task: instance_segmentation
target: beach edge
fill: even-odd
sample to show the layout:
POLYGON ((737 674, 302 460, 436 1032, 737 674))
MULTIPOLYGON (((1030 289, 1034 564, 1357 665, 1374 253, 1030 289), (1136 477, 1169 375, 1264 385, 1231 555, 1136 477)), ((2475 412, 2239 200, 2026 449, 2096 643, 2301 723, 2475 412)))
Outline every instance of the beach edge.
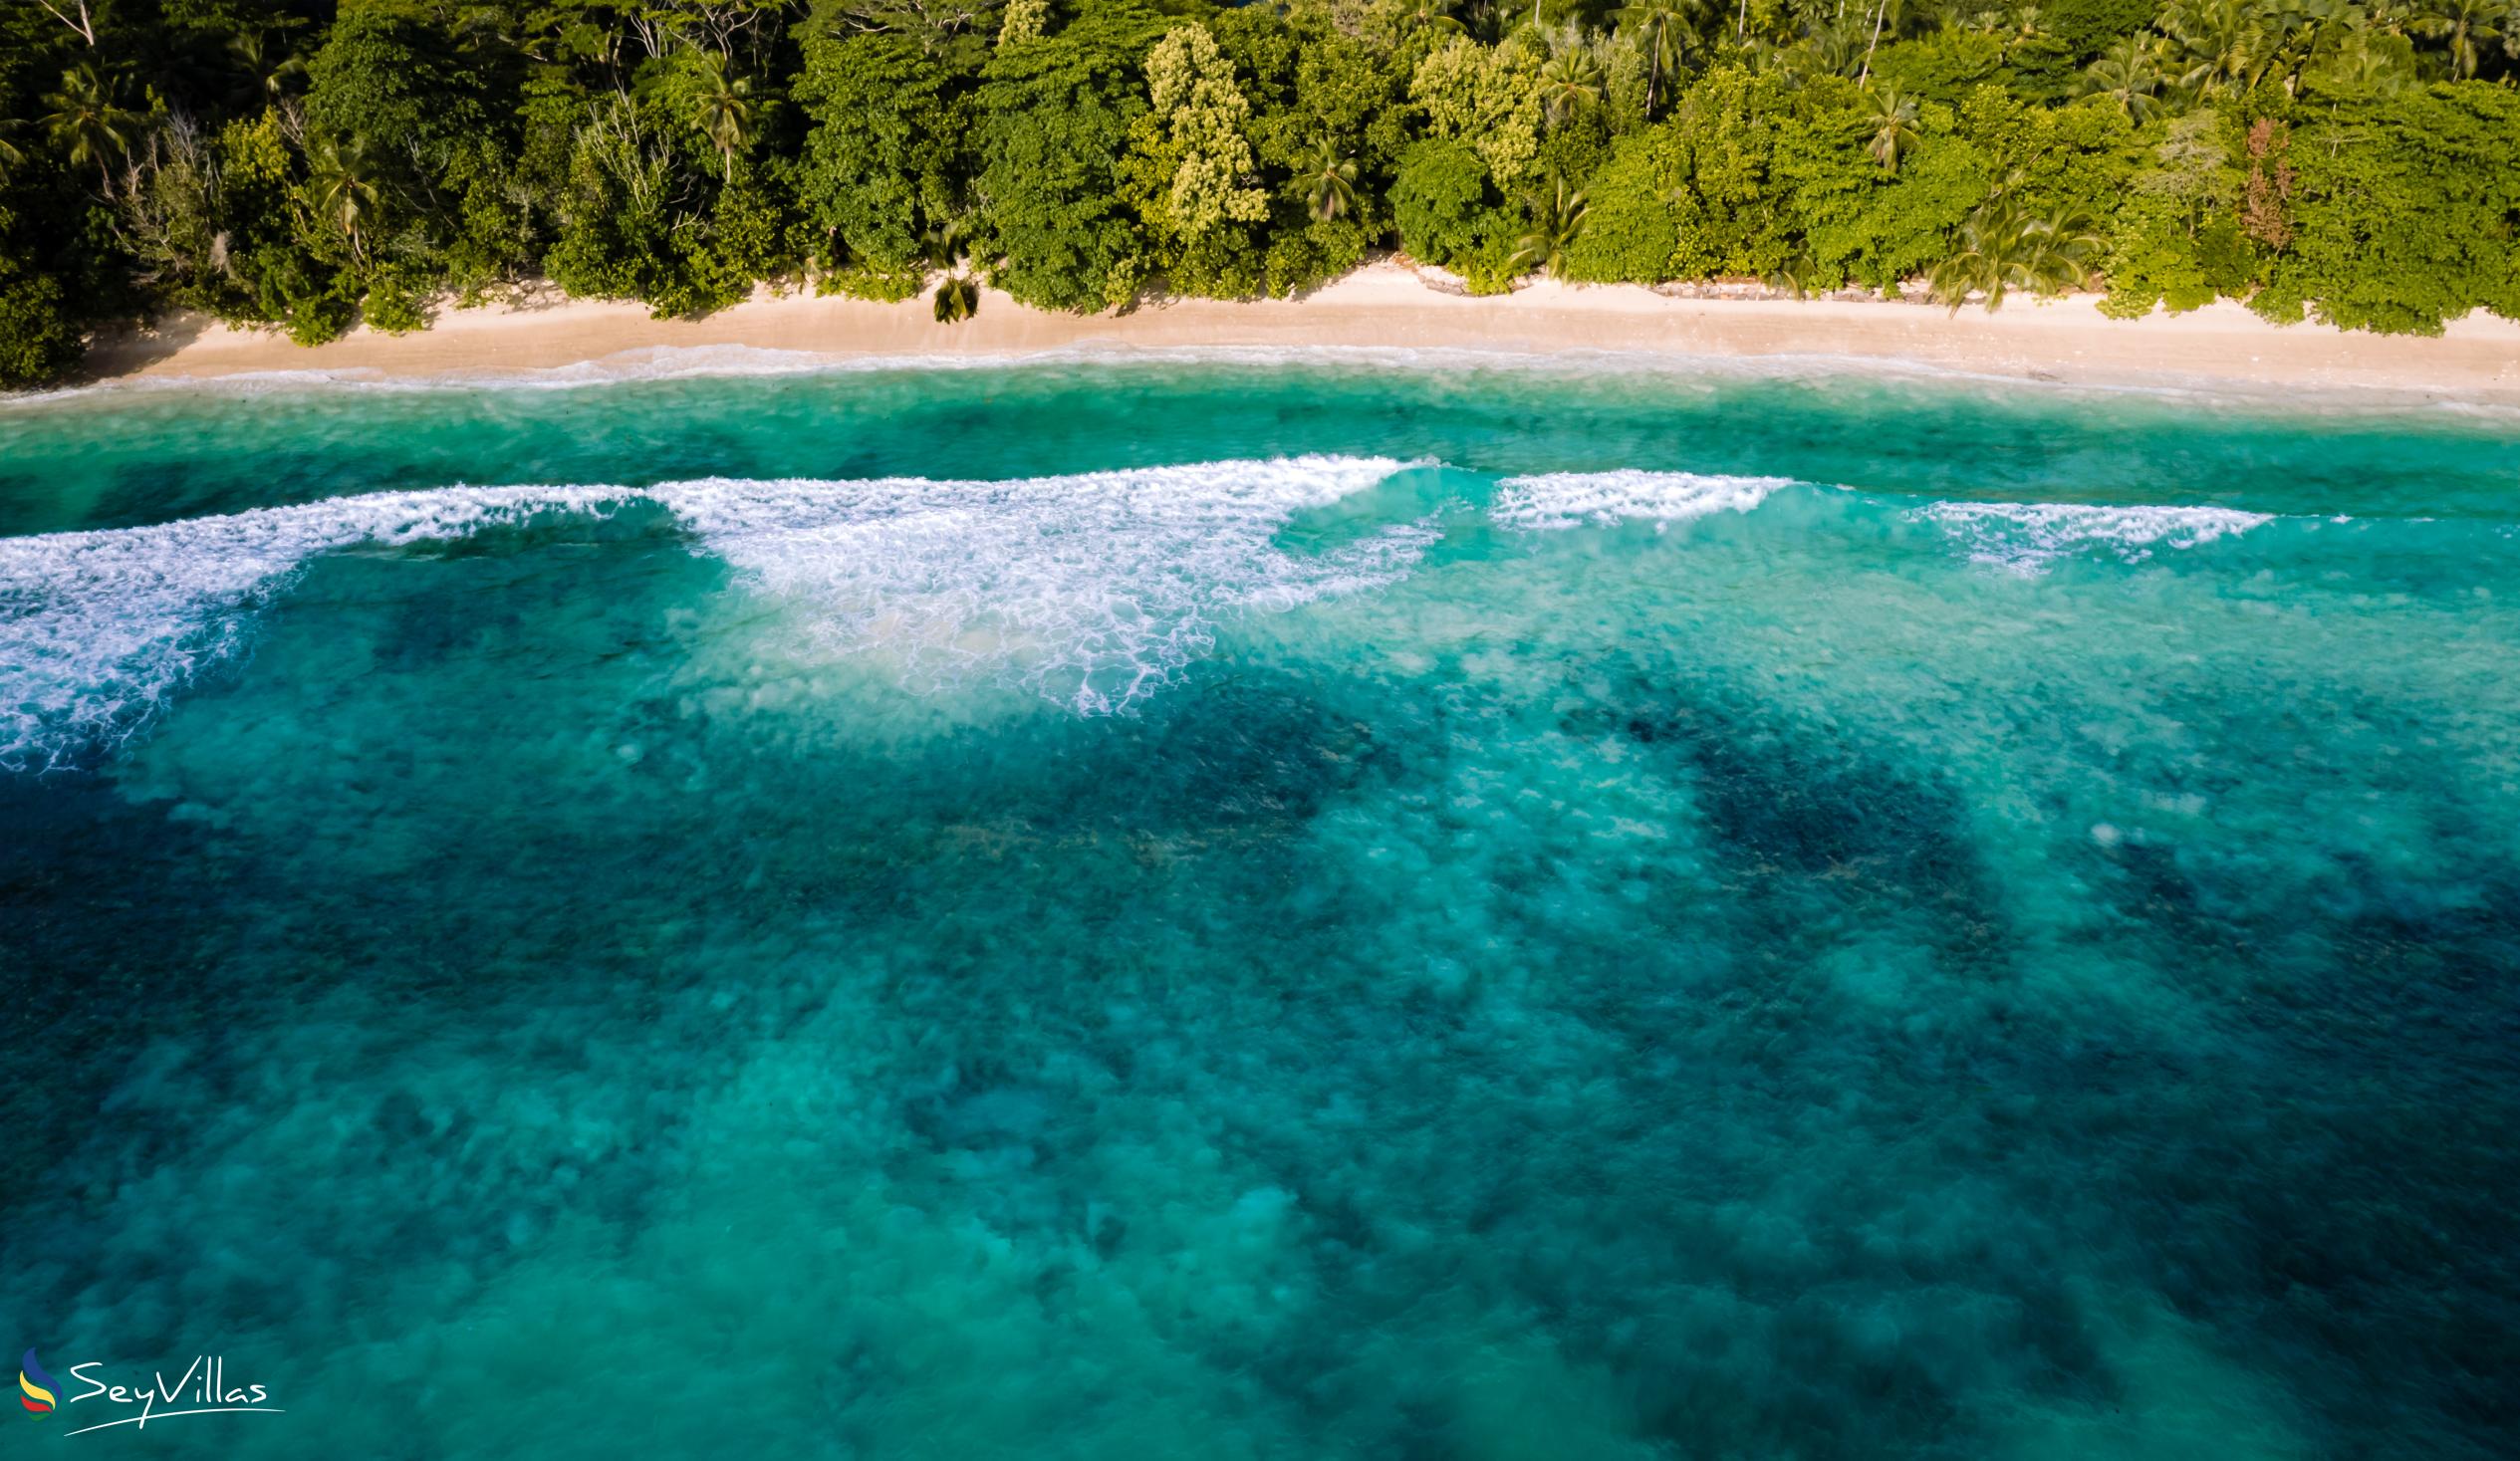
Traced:
POLYGON ((937 325, 924 298, 892 303, 768 291, 699 320, 654 320, 640 304, 563 299, 550 292, 466 309, 440 308, 430 329, 394 336, 363 328, 320 347, 300 347, 273 330, 240 329, 190 314, 102 338, 92 347, 82 382, 201 380, 286 373, 412 381, 500 372, 545 372, 662 352, 763 351, 791 369, 882 362, 986 364, 1047 355, 1153 352, 1416 352, 1527 359, 1601 354, 1667 360, 1901 369, 2093 386, 2209 386, 2386 394, 2402 399, 2520 405, 2520 323, 2480 315, 2451 324, 2440 338, 2354 334, 2311 323, 2279 328, 2227 300, 2187 314, 2117 321, 2099 313, 2099 295, 2009 300, 1999 312, 1949 310, 1910 302, 1690 297, 1633 285, 1573 286, 1543 280, 1503 296, 1471 297, 1438 289, 1401 264, 1372 264, 1301 298, 1259 301, 1151 300, 1125 314, 1077 315, 1035 310, 988 290, 974 320, 937 325))

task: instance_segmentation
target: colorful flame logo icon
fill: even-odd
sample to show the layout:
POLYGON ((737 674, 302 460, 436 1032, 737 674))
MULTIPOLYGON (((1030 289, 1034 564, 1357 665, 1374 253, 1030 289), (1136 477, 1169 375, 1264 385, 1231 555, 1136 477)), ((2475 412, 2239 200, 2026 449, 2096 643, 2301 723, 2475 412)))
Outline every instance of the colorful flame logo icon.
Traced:
POLYGON ((44 1414, 53 1411, 56 1406, 55 1380, 41 1366, 34 1351, 30 1348, 23 1356, 19 1383, 22 1393, 22 1406, 31 1413, 44 1414))

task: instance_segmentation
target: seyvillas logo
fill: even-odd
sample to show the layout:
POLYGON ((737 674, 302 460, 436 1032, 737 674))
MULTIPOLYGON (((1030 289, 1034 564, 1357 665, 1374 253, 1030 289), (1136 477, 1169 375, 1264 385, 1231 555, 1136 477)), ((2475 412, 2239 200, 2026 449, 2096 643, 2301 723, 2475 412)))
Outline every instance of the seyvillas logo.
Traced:
POLYGON ((170 1378, 162 1370, 152 1373, 147 1384, 118 1384, 95 1373, 105 1368, 103 1360, 69 1365, 68 1377, 82 1388, 65 1396, 58 1381, 45 1371, 31 1347, 22 1358, 20 1378, 21 1400, 25 1409, 40 1416, 97 1399, 106 1402, 103 1409, 80 1412, 65 1418, 92 1422, 66 1432, 67 1437, 126 1426, 144 1429, 149 1423, 187 1416, 248 1413, 277 1414, 286 1412, 268 1403, 269 1391, 263 1384, 232 1382, 224 1356, 195 1356, 181 1373, 170 1378))
POLYGON ((50 1413, 57 1407, 56 1383, 40 1364, 34 1351, 31 1347, 23 1354, 19 1382, 22 1393, 21 1402, 25 1409, 36 1414, 50 1413))

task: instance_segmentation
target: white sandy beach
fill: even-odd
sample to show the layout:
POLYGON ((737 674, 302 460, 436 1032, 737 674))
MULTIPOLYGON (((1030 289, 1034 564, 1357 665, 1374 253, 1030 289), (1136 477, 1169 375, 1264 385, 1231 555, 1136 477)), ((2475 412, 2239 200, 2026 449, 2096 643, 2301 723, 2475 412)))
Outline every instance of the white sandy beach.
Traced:
POLYGON ((441 310, 431 329, 397 337, 362 330, 316 349, 298 348, 281 335, 177 316, 150 333, 99 341, 89 366, 100 377, 202 377, 303 370, 413 377, 459 372, 547 369, 665 350, 747 348, 834 359, 1016 356, 1062 350, 1314 347, 1483 351, 1520 356, 1599 350, 1726 360, 1829 360, 1857 365, 1902 364, 1966 373, 2105 385, 2197 383, 2311 390, 2379 391, 2405 397, 2520 403, 2520 323, 2479 316, 2453 324, 2440 340, 2352 334, 2316 325, 2275 328, 2227 301, 2187 315, 2119 322, 2100 315, 2093 295, 2048 302, 2016 297, 1995 314, 1892 302, 1675 298, 1638 286, 1570 286, 1542 281, 1505 297, 1472 298, 1439 290, 1395 262, 1367 267, 1301 299, 1251 302, 1155 301, 1125 315, 1076 316, 1032 310, 987 290, 976 319, 954 327, 934 324, 925 298, 897 304, 763 293, 700 321, 654 320, 637 304, 558 300, 441 310))

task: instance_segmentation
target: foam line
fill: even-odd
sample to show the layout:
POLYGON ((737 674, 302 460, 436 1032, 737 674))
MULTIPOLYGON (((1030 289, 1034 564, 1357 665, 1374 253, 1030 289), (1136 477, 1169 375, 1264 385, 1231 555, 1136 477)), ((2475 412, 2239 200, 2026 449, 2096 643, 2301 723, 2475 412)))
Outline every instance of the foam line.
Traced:
POLYGON ((256 620, 318 555, 366 543, 397 544, 452 537, 546 511, 603 512, 634 500, 655 500, 691 527, 697 550, 724 558, 758 590, 796 601, 814 637, 839 650, 885 649, 913 683, 942 686, 978 673, 1017 680, 1089 714, 1126 709, 1210 645, 1219 615, 1235 609, 1278 609, 1390 582, 1407 572, 1433 531, 1424 524, 1395 525, 1325 555, 1291 556, 1271 541, 1292 514, 1376 485, 1404 464, 1382 458, 1302 457, 992 482, 704 480, 651 487, 459 487, 370 495, 129 529, 0 539, 0 769, 47 769, 130 740, 183 688, 248 647, 256 620))
POLYGON ((543 510, 591 511, 624 497, 610 488, 448 488, 417 492, 393 492, 136 528, 0 539, 0 768, 43 770, 95 744, 117 744, 138 731, 174 692, 247 646, 255 616, 320 553, 366 542, 393 544, 459 536, 489 523, 517 520, 543 510))
POLYGON ((809 604, 814 632, 840 650, 880 649, 896 659, 912 684, 941 687, 978 675, 1011 678, 1089 715, 1128 708, 1209 647, 1220 614, 1236 609, 1278 609, 1390 582, 1407 571, 1433 532, 1423 524, 1396 525, 1325 555, 1288 555, 1270 540, 1294 513, 1373 487, 1405 464, 1385 458, 1314 457, 1104 472, 991 483, 898 478, 849 482, 708 480, 654 488, 652 494, 691 526, 704 546, 770 592, 809 604))
POLYGON ((1797 485, 1792 479, 1634 470, 1591 473, 1557 473, 1505 479, 1490 509, 1491 518, 1502 525, 1528 531, 1565 530, 1589 524, 1605 526, 1628 519, 1669 524, 1725 511, 1749 513, 1776 490, 1797 485))
POLYGON ((1969 559, 2026 577, 2037 576, 2061 558, 2102 554, 2127 563, 2143 562, 2159 548, 2185 549, 2249 531, 2273 519, 2267 515, 2214 507, 2145 505, 2110 506, 2062 503, 1938 502, 1914 510, 1910 518, 1938 525, 1966 550, 1969 559))

